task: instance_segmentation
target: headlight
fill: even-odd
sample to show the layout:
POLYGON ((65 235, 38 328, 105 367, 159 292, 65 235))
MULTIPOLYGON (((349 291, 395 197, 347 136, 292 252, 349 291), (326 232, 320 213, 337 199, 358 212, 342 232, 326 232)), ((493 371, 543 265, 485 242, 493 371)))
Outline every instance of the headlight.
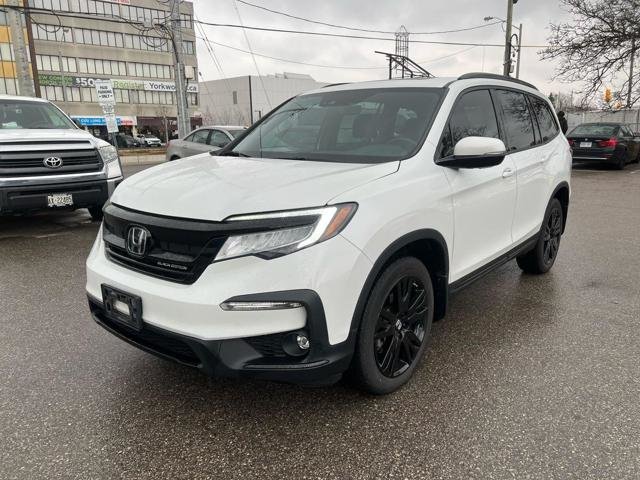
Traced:
POLYGON ((225 221, 232 222, 266 222, 273 220, 279 223, 289 221, 296 224, 296 219, 305 224, 284 228, 274 229, 232 236, 227 239, 216 256, 216 260, 220 260, 250 255, 256 255, 269 258, 285 255, 324 241, 337 235, 348 223, 357 209, 357 204, 353 203, 342 204, 312 209, 249 215, 243 215, 230 217, 225 221))
POLYGON ((111 145, 101 147, 97 149, 106 167, 107 171, 107 179, 116 178, 122 176, 122 172, 118 155, 117 151, 115 147, 111 145))

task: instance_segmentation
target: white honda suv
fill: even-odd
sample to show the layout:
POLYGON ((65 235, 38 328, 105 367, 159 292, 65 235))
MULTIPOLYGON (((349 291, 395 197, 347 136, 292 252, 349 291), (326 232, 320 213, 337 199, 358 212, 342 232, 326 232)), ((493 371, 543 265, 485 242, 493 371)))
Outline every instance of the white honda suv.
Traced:
POLYGON ((555 261, 568 214, 571 152, 549 101, 530 84, 495 75, 469 74, 460 77, 381 81, 331 86, 295 97, 274 110, 224 149, 157 166, 124 180, 105 207, 103 224, 87 262, 87 291, 93 319, 111 333, 144 350, 218 376, 248 377, 309 384, 335 382, 346 372, 367 391, 379 394, 395 391, 411 377, 424 355, 433 321, 444 317, 449 295, 514 257, 526 274, 545 274, 555 261))

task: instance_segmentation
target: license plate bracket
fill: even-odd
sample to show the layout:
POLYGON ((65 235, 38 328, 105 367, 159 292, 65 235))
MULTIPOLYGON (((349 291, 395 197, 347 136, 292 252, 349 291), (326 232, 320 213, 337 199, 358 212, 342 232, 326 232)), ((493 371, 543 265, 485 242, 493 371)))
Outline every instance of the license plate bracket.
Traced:
POLYGON ((142 301, 140 297, 103 284, 101 286, 105 315, 111 320, 138 331, 142 330, 142 301))
POLYGON ((73 195, 66 193, 60 193, 56 194, 51 194, 47 195, 47 206, 50 208, 62 207, 69 206, 73 206, 73 195))

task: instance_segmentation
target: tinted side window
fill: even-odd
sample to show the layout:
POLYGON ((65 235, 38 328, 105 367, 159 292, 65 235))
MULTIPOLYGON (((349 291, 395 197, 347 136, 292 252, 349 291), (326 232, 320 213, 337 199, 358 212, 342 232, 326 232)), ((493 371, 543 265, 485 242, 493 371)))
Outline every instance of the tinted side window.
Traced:
POLYGON ((552 113, 547 103, 540 99, 530 96, 531 103, 538 122, 543 143, 556 136, 559 130, 558 126, 552 113))
POLYGON ((528 148, 535 144, 533 125, 531 115, 526 100, 525 94, 513 91, 501 90, 496 90, 497 98, 503 114, 506 137, 507 149, 514 150, 528 148))
POLYGON ((445 157, 453 154, 454 147, 457 142, 463 138, 471 136, 477 136, 499 138, 498 126, 494 109, 490 94, 488 90, 476 90, 464 94, 460 97, 453 110, 450 118, 449 125, 445 130, 441 144, 441 157, 445 157))

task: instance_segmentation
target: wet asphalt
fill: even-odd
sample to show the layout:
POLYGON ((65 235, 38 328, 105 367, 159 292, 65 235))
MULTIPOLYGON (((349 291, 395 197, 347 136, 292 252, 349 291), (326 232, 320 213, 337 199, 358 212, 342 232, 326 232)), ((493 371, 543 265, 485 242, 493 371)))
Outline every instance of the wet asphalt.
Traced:
POLYGON ((43 214, 22 218, 0 218, 0 479, 67 479, 163 478, 198 479, 310 478, 327 479, 403 478, 459 479, 638 479, 640 470, 640 168, 634 164, 621 172, 595 167, 574 170, 572 204, 557 263, 547 276, 525 276, 512 261, 454 297, 447 318, 434 326, 430 351, 410 385, 387 397, 369 397, 344 384, 314 389, 271 383, 208 379, 195 371, 152 357, 114 338, 90 320, 84 294, 84 262, 98 228, 84 212, 43 214))

